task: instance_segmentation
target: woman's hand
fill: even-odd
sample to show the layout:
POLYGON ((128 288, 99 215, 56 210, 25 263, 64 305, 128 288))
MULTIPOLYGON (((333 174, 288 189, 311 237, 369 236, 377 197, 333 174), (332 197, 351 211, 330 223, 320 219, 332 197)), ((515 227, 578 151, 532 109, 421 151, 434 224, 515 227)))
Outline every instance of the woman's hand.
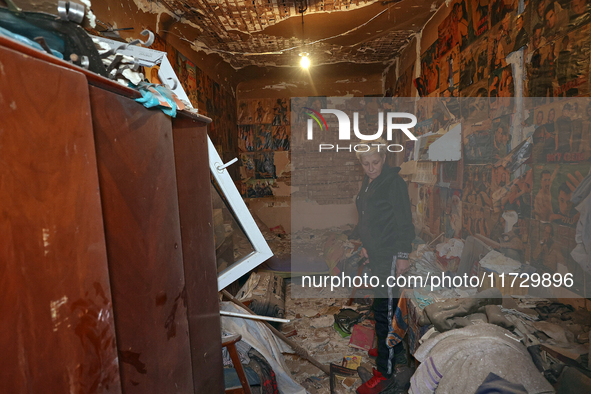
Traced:
POLYGON ((405 259, 397 259, 396 264, 396 276, 400 276, 403 275, 409 270, 410 266, 409 260, 405 259))
POLYGON ((367 259, 369 259, 369 257, 366 249, 362 247, 361 252, 360 251, 361 256, 367 259))

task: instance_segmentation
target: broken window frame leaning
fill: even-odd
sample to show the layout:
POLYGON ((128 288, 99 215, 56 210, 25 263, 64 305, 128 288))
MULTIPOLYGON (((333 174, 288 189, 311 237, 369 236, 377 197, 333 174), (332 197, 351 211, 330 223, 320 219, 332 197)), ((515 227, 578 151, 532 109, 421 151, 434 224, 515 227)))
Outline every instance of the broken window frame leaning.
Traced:
POLYGON ((245 274, 249 272, 265 261, 270 258, 273 254, 237 189, 226 168, 221 168, 224 164, 211 140, 208 135, 208 148, 209 164, 210 170, 221 191, 224 195, 238 222, 252 246, 254 251, 230 266, 218 274, 218 290, 222 290, 245 274))
MULTIPOLYGON (((237 189, 216 149, 208 135, 208 146, 209 168, 235 217, 252 246, 254 251, 230 266, 218 274, 218 291, 223 289, 273 256, 272 252, 237 189)), ((147 48, 125 45, 117 52, 136 57, 140 65, 149 67, 160 64, 159 77, 173 87, 173 91, 180 99, 191 105, 188 97, 169 62, 165 52, 155 50, 147 48)), ((93 36, 115 48, 123 43, 101 37, 93 36)))

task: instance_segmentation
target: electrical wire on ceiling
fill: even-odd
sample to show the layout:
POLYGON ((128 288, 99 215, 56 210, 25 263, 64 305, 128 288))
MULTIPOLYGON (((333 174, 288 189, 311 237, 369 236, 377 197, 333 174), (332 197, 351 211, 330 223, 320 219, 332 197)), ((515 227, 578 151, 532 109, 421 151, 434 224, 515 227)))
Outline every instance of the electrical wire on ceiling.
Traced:
MULTIPOLYGON (((389 10, 389 8, 383 10, 362 24, 351 29, 343 33, 328 37, 316 40, 305 45, 293 46, 279 51, 265 52, 238 52, 207 48, 211 52, 234 55, 252 56, 267 55, 280 55, 286 52, 302 48, 333 39, 349 34, 367 25, 374 20, 389 10)), ((164 30, 160 30, 160 31, 169 33, 174 35, 180 39, 194 45, 196 43, 188 39, 180 36, 170 31, 164 30)), ((349 46, 353 47, 360 44, 358 43, 349 46)))
MULTIPOLYGON (((301 15, 302 35, 302 43, 301 47, 307 48, 305 41, 304 18, 304 14, 308 7, 308 3, 307 0, 300 0, 298 7, 298 11, 301 15)), ((309 54, 308 52, 300 52, 299 55, 301 57, 300 64, 303 69, 308 69, 310 65, 309 54)))

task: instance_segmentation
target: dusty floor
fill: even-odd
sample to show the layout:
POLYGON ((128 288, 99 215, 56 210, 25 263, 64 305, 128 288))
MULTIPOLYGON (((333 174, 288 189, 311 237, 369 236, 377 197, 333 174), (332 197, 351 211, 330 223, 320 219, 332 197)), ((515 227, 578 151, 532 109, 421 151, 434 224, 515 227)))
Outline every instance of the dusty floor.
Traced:
MULTIPOLYGON (((297 284, 289 282, 286 286, 286 318, 291 320, 298 334, 290 338, 309 351, 312 356, 322 363, 327 365, 331 363, 341 365, 344 356, 355 356, 360 357, 362 366, 370 370, 375 364, 374 360, 369 357, 366 351, 354 348, 349 346, 349 337, 343 339, 333 327, 334 320, 332 316, 345 306, 350 294, 347 289, 341 289, 332 293, 326 288, 307 295, 315 298, 291 298, 291 288, 297 284)), ((330 393, 330 378, 308 361, 292 354, 285 354, 285 358, 294 379, 312 394, 321 394, 330 393)), ((357 377, 356 381, 350 380, 337 382, 341 387, 340 392, 349 392, 354 393, 356 388, 362 383, 357 377)), ((357 309, 362 305, 354 304, 348 308, 357 309)))

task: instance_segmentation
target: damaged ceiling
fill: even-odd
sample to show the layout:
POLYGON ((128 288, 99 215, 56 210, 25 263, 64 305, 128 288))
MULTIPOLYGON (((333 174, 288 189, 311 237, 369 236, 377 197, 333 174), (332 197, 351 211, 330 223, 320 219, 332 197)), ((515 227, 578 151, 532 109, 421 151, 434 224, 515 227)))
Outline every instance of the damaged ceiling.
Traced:
POLYGON ((309 52, 314 65, 348 62, 359 63, 386 63, 392 60, 399 52, 424 25, 443 0, 310 0, 304 1, 270 0, 128 0, 144 12, 169 15, 175 20, 156 29, 161 35, 174 34, 191 43, 194 50, 218 54, 235 69, 251 66, 298 66, 300 52, 309 52), (297 11, 306 8, 303 15, 297 11))

